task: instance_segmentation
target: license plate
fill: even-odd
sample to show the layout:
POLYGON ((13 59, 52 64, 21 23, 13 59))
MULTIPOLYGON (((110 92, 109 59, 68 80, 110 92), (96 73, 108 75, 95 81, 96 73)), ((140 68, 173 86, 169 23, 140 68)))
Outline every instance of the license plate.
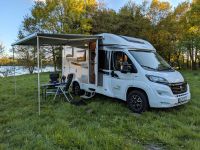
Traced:
POLYGON ((186 101, 187 101, 187 96, 182 97, 178 98, 178 102, 180 103, 186 101))

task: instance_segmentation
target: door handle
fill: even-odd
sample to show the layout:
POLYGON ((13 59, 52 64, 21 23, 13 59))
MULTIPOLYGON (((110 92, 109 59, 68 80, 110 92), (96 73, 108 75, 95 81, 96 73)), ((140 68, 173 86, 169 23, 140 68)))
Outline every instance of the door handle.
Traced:
POLYGON ((114 77, 114 73, 115 75, 114 71, 111 71, 111 77, 114 77))
POLYGON ((111 71, 111 77, 118 78, 120 77, 113 71, 111 71))

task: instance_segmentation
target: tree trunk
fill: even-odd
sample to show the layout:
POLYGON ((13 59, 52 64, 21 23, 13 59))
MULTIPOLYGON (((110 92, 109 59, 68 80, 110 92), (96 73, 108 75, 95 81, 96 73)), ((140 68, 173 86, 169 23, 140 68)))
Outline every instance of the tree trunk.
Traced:
POLYGON ((29 69, 28 69, 30 74, 33 74, 34 68, 33 66, 30 66, 29 69))
POLYGON ((194 70, 196 69, 196 64, 194 60, 194 48, 193 41, 191 41, 191 44, 189 49, 190 59, 192 64, 191 65, 191 69, 194 70))
POLYGON ((194 61, 192 61, 192 70, 196 70, 197 69, 196 64, 196 62, 194 61))
POLYGON ((181 52, 179 52, 181 51, 177 52, 177 58, 176 56, 178 68, 179 70, 181 68, 180 63, 180 58, 181 52))
POLYGON ((185 68, 185 60, 182 52, 182 63, 181 64, 182 68, 185 68))
POLYGON ((177 62, 178 66, 178 70, 179 69, 181 68, 179 59, 177 62))
POLYGON ((55 51, 54 47, 52 47, 52 51, 53 59, 54 71, 55 73, 56 71, 57 65, 56 64, 56 60, 55 51))
POLYGON ((169 52, 168 57, 168 62, 171 63, 171 54, 169 52))
POLYGON ((187 52, 187 58, 186 62, 187 66, 187 69, 190 68, 189 63, 189 56, 187 52))
POLYGON ((200 68, 200 60, 199 58, 198 64, 198 68, 200 68))

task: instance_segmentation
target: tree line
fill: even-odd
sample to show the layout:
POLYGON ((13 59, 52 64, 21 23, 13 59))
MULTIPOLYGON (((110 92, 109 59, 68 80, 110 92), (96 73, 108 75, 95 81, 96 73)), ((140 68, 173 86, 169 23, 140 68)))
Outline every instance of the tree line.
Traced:
MULTIPOLYGON (((46 0, 46 2, 36 1, 32 8, 30 15, 26 15, 19 30, 18 38, 20 39, 30 34, 37 32, 72 34, 88 34, 111 33, 122 35, 130 36, 147 40, 153 44, 157 50, 157 52, 171 64, 176 67, 184 69, 185 68, 196 69, 200 68, 200 0, 194 0, 191 2, 187 1, 180 3, 177 7, 173 8, 169 2, 165 1, 153 0, 150 2, 144 1, 139 5, 130 0, 118 11, 107 8, 105 4, 97 1, 98 0, 46 0)), ((42 47, 42 60, 51 60, 55 68, 59 66, 61 62, 61 51, 62 47, 56 46, 42 47), (44 56, 50 56, 47 58, 44 56)), ((20 58, 21 63, 30 68, 34 68, 36 63, 36 48, 32 48, 28 52, 27 49, 22 47, 18 47, 17 52, 21 59, 20 58)))

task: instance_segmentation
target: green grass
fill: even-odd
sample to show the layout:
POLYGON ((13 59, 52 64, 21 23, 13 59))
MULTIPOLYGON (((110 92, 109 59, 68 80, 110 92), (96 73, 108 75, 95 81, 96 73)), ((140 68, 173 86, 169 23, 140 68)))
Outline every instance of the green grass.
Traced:
MULTIPOLYGON (((36 75, 28 75, 17 77, 17 93, 16 98, 13 94, 13 78, 0 78, 0 149, 71 149, 111 149, 115 150, 120 149, 151 149, 155 148, 166 149, 183 149, 200 150, 200 71, 193 72, 191 71, 183 71, 183 74, 190 84, 192 96, 192 100, 188 104, 171 109, 153 109, 140 115, 137 115, 133 113, 127 108, 125 103, 113 99, 98 95, 93 99, 88 101, 86 106, 76 106, 58 99, 54 102, 52 98, 46 101, 42 100, 41 105, 41 115, 38 117, 37 92, 37 86, 36 75)), ((42 74, 42 82, 48 79, 48 74, 42 74)))

